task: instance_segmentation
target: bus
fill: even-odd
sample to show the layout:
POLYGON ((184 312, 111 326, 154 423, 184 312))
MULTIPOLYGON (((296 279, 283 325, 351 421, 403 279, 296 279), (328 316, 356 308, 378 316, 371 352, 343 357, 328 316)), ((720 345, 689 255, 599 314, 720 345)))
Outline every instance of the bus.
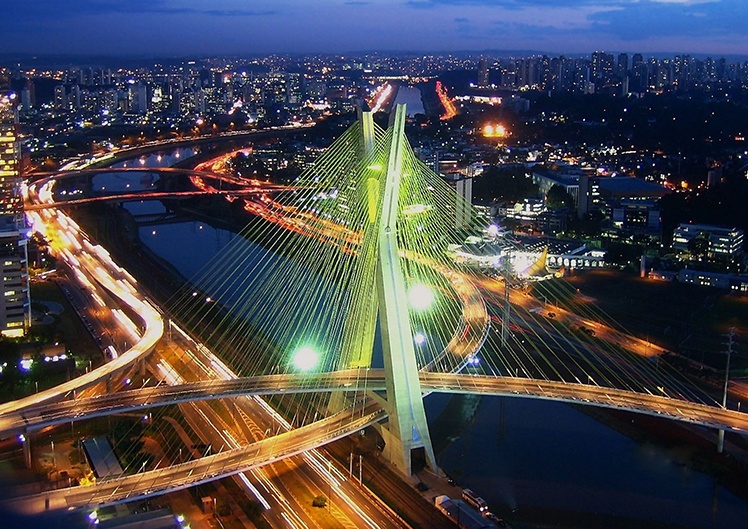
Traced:
POLYGON ((463 489, 462 498, 465 502, 478 510, 482 513, 488 510, 488 506, 487 503, 470 489, 463 489))

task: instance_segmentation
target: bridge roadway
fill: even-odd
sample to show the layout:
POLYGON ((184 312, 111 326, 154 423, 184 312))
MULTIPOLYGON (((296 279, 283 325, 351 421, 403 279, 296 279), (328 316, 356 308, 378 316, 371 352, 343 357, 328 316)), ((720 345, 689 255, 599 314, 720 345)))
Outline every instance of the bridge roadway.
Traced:
MULTIPOLYGON (((34 225, 47 239, 53 254, 66 263, 93 296, 95 289, 102 289, 141 318, 142 328, 138 332, 134 345, 114 359, 102 366, 67 382, 29 396, 0 405, 0 417, 23 413, 25 409, 42 404, 65 399, 84 389, 109 380, 116 374, 131 368, 133 364, 150 354, 163 336, 164 324, 161 314, 138 290, 134 279, 114 262, 103 248, 88 241, 73 221, 61 213, 48 210, 29 213, 34 225)), ((36 185, 30 185, 28 194, 43 203, 51 201, 48 186, 43 184, 39 190, 36 185)))
MULTIPOLYGON (((195 382, 178 385, 163 385, 56 403, 51 403, 27 408, 21 412, 10 412, 0 416, 0 431, 3 435, 79 420, 173 404, 241 396, 289 393, 382 391, 386 388, 383 369, 361 369, 314 374, 285 374, 195 382)), ((748 432, 748 414, 659 395, 641 393, 592 385, 523 378, 447 373, 423 372, 419 375, 423 392, 465 393, 500 396, 519 396, 611 408, 656 416, 719 429, 748 432)))
MULTIPOLYGON (((46 505, 51 509, 116 504, 138 497, 155 496, 252 469, 316 448, 350 434, 385 418, 386 414, 374 398, 368 398, 330 417, 245 446, 170 467, 101 481, 91 486, 65 489, 13 499, 13 508, 24 512, 37 512, 46 505)), ((6 432, 19 427, 37 427, 104 415, 190 401, 275 393, 334 391, 376 391, 385 389, 384 370, 369 369, 307 375, 275 375, 154 387, 35 407, 26 414, 3 417, 2 427, 6 432)), ((692 423, 698 425, 748 433, 748 414, 674 399, 665 396, 641 394, 597 386, 508 377, 479 376, 459 374, 420 373, 423 391, 537 398, 624 410, 692 423)))
POLYGON ((125 352, 103 366, 54 387, 20 399, 0 404, 0 417, 21 413, 27 408, 73 396, 75 392, 108 380, 114 375, 132 367, 133 363, 147 356, 160 340, 163 334, 164 324, 160 313, 147 301, 142 298, 127 280, 127 276, 118 270, 99 259, 81 252, 75 252, 75 258, 68 248, 63 251, 55 251, 56 255, 60 256, 71 265, 73 269, 84 269, 99 285, 126 305, 142 318, 144 330, 136 343, 125 352), (75 259, 75 266, 70 260, 75 259))
POLYGON ((28 204, 24 207, 26 211, 35 211, 43 209, 59 209, 60 207, 75 206, 96 202, 114 202, 140 200, 181 199, 209 195, 217 195, 236 196, 253 195, 278 192, 291 189, 285 186, 266 186, 259 187, 225 190, 217 190, 213 191, 203 190, 181 191, 145 191, 129 193, 114 194, 109 194, 105 196, 81 198, 42 204, 28 204))
POLYGON ((64 179, 101 174, 122 173, 157 173, 183 175, 194 177, 207 178, 239 187, 233 189, 209 188, 199 190, 181 191, 148 191, 116 193, 108 193, 102 196, 80 198, 60 201, 51 200, 39 201, 28 201, 24 206, 26 211, 32 211, 69 206, 80 205, 96 201, 119 201, 168 198, 188 198, 194 196, 210 194, 223 195, 248 195, 263 193, 272 193, 292 189, 287 187, 256 180, 249 180, 210 171, 168 167, 144 167, 140 168, 89 168, 50 173, 34 173, 34 180, 30 185, 36 188, 40 188, 51 183, 64 179))
POLYGON ((124 173, 157 173, 172 174, 190 176, 199 176, 237 185, 244 187, 247 185, 247 180, 227 174, 211 171, 186 168, 142 166, 143 167, 104 167, 71 169, 53 172, 37 172, 28 176, 34 180, 30 183, 37 183, 41 180, 45 182, 52 180, 60 180, 82 176, 91 176, 101 174, 124 173))
POLYGON ((98 481, 93 485, 54 490, 35 495, 3 500, 7 507, 20 514, 38 513, 46 508, 50 510, 118 504, 136 498, 144 498, 190 487, 245 471, 295 455, 344 437, 384 418, 385 413, 374 399, 364 399, 325 419, 237 448, 181 464, 136 474, 98 481))

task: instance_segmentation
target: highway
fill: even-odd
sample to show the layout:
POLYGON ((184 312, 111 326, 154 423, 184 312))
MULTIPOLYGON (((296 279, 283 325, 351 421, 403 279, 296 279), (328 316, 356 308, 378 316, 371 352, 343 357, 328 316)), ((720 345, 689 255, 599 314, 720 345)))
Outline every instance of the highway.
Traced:
MULTIPOLYGON (((63 400, 88 387, 110 380, 117 374, 131 367, 134 363, 150 354, 163 335, 164 323, 159 311, 138 292, 135 280, 125 271, 116 265, 103 248, 92 244, 82 235, 78 226, 70 219, 59 212, 46 210, 39 212, 28 213, 35 229, 45 236, 53 253, 67 264, 91 295, 98 289, 103 289, 133 314, 138 314, 142 321, 134 323, 120 310, 115 308, 120 324, 131 334, 133 346, 107 364, 62 384, 26 397, 0 405, 0 416, 15 413, 22 413, 24 409, 47 402, 63 400)), ((34 188, 27 191, 43 202, 52 200, 47 187, 34 188)))
MULTIPOLYGON (((237 482, 265 507, 264 517, 275 527, 319 527, 313 507, 307 502, 300 501, 300 487, 309 497, 334 495, 329 511, 343 527, 367 527, 372 529, 401 528, 406 526, 384 506, 380 500, 348 478, 327 455, 313 448, 295 456, 283 459, 235 476, 237 482)), ((221 400, 219 405, 224 407, 225 417, 234 417, 233 421, 227 421, 206 401, 194 401, 188 405, 180 404, 180 409, 200 439, 220 451, 232 449, 277 433, 291 430, 292 426, 258 395, 221 400)), ((194 341, 176 326, 172 324, 169 343, 150 359, 152 372, 169 384, 177 383, 182 379, 201 381, 213 379, 227 380, 238 378, 209 349, 194 341)))
MULTIPOLYGON (((377 498, 350 484, 342 473, 316 450, 309 450, 305 444, 303 460, 286 465, 286 457, 297 452, 290 452, 279 458, 284 468, 273 477, 259 472, 252 472, 253 477, 267 492, 270 505, 263 499, 259 499, 267 508, 265 515, 274 527, 312 527, 318 523, 303 512, 309 507, 297 502, 281 482, 292 476, 286 473, 291 469, 296 483, 305 482, 310 491, 327 492, 334 489, 336 499, 331 513, 344 526, 380 528, 395 528, 405 526, 386 509, 377 498)), ((47 210, 33 213, 40 227, 47 227, 50 240, 60 246, 52 245, 53 250, 59 251, 74 272, 78 280, 96 297, 95 291, 103 287, 108 291, 112 285, 96 279, 106 271, 79 267, 80 260, 86 258, 85 253, 94 259, 104 259, 118 275, 114 281, 128 282, 135 291, 135 280, 113 263, 104 249, 91 244, 73 221, 61 213, 47 210)), ((223 421, 205 403, 192 400, 182 411, 202 438, 214 439, 214 445, 238 448, 239 444, 224 426, 223 421), (209 421, 206 414, 212 417, 209 421)), ((253 423, 259 421, 281 423, 282 419, 265 403, 265 411, 257 412, 258 405, 254 399, 242 399, 239 405, 248 409, 242 413, 251 429, 267 433, 264 428, 260 428, 253 423)), ((42 203, 51 202, 51 180, 42 179, 29 188, 29 196, 42 203)), ((26 505, 31 510, 45 508, 44 502, 29 499, 26 505)), ((242 473, 239 483, 260 496, 242 473)), ((29 433, 35 429, 33 422, 22 419, 25 425, 23 431, 29 433)), ((75 394, 86 386, 74 382, 73 396, 81 397, 81 393, 75 394)), ((266 462, 274 458, 260 452, 256 460, 266 462)), ((70 419, 82 411, 66 409, 70 419)), ((51 508, 60 503, 59 498, 53 498, 51 508)), ((106 380, 117 371, 107 370, 106 380)), ((168 486, 158 493, 168 492, 174 487, 168 486)), ((68 493, 79 493, 79 489, 68 489, 68 493)), ((74 400, 62 404, 76 406, 74 400)), ((211 372, 207 377, 217 375, 211 372)), ((130 321, 129 326, 137 327, 130 321)), ((242 438, 241 431, 236 437, 242 438)), ((129 495, 128 500, 137 496, 129 495)))
POLYGON ((248 470, 295 455, 346 436, 382 419, 385 415, 377 403, 367 398, 325 419, 242 447, 173 466, 97 482, 90 486, 56 490, 37 495, 11 499, 14 510, 21 513, 34 513, 40 511, 39 506, 48 503, 50 509, 73 508, 126 502, 136 497, 143 498, 182 489, 248 470))
MULTIPOLYGON (((9 413, 0 418, 0 432, 7 433, 65 423, 72 418, 78 420, 179 403, 253 395, 326 392, 359 392, 361 387, 371 391, 385 390, 384 369, 362 369, 314 374, 285 374, 223 380, 209 380, 176 385, 161 385, 71 401, 36 406, 21 413, 9 413)), ((639 393, 594 385, 512 377, 500 377, 462 374, 421 372, 420 377, 423 392, 460 393, 537 398, 610 408, 663 417, 710 427, 748 433, 748 414, 659 395, 639 393)))

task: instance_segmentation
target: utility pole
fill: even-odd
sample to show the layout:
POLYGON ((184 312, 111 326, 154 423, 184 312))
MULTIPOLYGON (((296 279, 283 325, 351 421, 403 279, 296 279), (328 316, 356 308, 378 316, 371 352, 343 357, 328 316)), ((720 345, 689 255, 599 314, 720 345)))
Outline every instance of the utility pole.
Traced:
MULTIPOLYGON (((731 357, 733 350, 735 331, 734 333, 734 327, 730 329, 728 337, 727 347, 726 356, 727 354, 726 363, 725 376, 722 406, 723 410, 727 408, 727 399, 729 379, 729 374, 731 357)), ((724 439, 725 431, 721 428, 718 433, 717 453, 722 453, 724 446, 724 439)))

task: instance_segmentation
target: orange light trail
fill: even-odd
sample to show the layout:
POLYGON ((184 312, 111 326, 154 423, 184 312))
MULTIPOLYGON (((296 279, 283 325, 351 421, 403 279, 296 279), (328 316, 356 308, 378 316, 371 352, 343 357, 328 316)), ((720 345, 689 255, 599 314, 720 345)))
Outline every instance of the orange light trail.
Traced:
POLYGON ((448 120, 456 116, 458 113, 453 101, 449 96, 446 89, 440 81, 436 81, 436 92, 442 105, 445 109, 445 113, 439 118, 442 120, 448 120))

